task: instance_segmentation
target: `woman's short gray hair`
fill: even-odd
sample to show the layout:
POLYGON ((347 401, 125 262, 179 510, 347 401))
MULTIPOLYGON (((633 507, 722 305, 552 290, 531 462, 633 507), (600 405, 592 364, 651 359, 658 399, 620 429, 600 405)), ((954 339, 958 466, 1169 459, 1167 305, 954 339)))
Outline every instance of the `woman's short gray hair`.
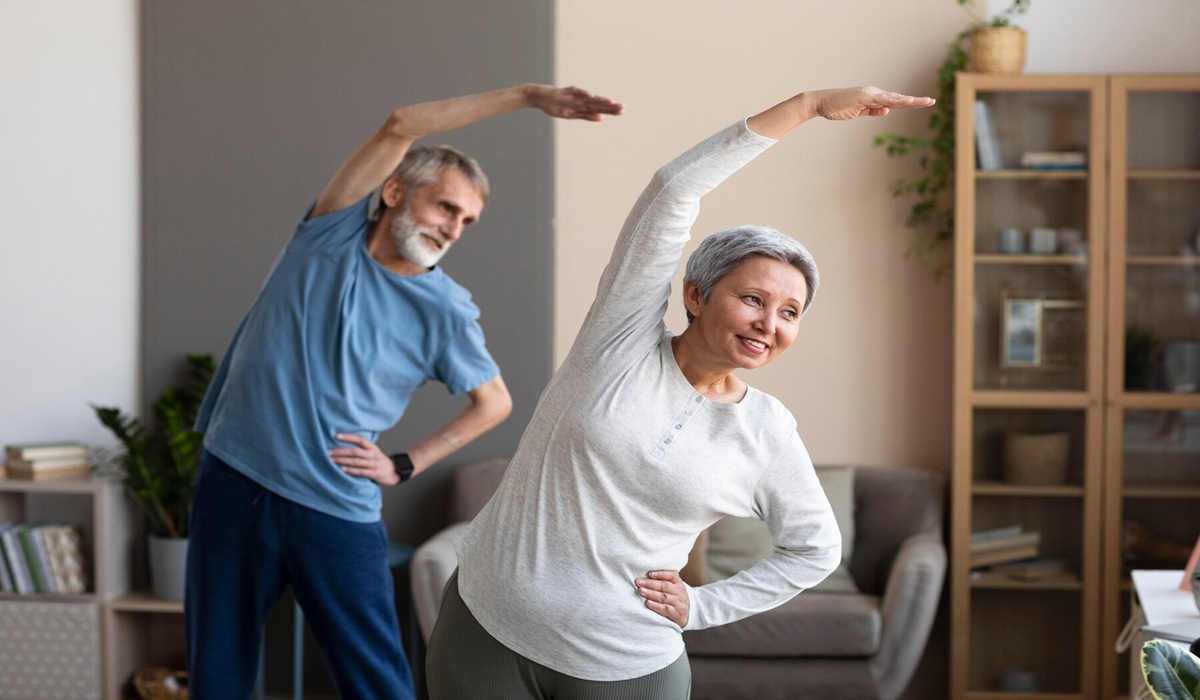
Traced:
MULTIPOLYGON (((684 282, 694 282, 700 290, 702 299, 706 300, 715 284, 744 260, 751 257, 764 257, 793 265, 803 276, 807 286, 807 293, 801 314, 806 312, 814 299, 819 283, 819 273, 815 262, 808 250, 796 240, 773 228, 747 225, 718 231, 706 237, 690 257, 685 268, 684 282)), ((689 324, 694 318, 690 311, 687 314, 689 324)))

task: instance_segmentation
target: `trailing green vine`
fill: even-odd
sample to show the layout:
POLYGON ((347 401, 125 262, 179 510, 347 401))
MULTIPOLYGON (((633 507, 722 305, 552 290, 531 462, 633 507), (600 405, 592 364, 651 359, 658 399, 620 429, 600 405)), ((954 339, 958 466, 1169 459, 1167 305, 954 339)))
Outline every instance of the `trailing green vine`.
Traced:
MULTIPOLYGON (((939 262, 938 250, 952 243, 954 236, 955 112, 955 74, 967 68, 969 42, 976 32, 986 27, 1010 27, 1014 17, 1027 11, 1030 0, 1014 0, 1011 6, 988 21, 973 24, 958 34, 947 46, 946 57, 937 70, 937 103, 927 123, 931 134, 926 136, 908 136, 889 132, 875 136, 874 145, 885 149, 889 157, 917 154, 920 175, 912 179, 898 178, 890 184, 892 195, 898 198, 915 197, 904 222, 916 235, 908 253, 928 264, 935 265, 939 275, 950 269, 948 264, 939 262)), ((956 0, 961 6, 969 0, 956 0)))

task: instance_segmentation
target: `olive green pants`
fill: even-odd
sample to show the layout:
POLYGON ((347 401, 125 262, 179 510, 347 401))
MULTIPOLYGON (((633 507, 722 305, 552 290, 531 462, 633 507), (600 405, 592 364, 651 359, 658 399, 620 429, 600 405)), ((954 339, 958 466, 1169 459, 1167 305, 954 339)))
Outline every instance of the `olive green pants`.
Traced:
POLYGON ((490 635, 475 619, 459 595, 456 572, 447 584, 439 614, 429 642, 426 669, 430 700, 689 700, 691 687, 691 671, 686 652, 667 667, 642 677, 620 681, 587 681, 557 672, 513 652, 490 635))

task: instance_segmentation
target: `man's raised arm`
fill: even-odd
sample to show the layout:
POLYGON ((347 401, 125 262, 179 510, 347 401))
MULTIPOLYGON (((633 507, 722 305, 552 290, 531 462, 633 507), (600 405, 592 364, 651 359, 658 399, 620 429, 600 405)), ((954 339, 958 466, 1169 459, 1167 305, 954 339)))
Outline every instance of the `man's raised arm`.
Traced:
POLYGON ((576 87, 559 88, 541 84, 524 84, 494 91, 401 107, 392 112, 385 123, 342 165, 320 195, 310 216, 314 218, 350 205, 363 198, 382 183, 398 165, 412 144, 422 137, 447 131, 488 118, 525 108, 536 108, 555 118, 598 121, 605 115, 620 115, 624 105, 576 87))

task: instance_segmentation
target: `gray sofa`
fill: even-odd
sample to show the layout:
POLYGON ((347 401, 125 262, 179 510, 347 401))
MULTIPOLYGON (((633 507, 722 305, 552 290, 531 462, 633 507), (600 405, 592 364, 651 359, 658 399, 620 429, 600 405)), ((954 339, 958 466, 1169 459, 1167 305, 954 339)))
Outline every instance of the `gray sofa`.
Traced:
MULTIPOLYGON (((936 612, 947 563, 942 531, 945 484, 939 475, 917 470, 857 466, 853 480, 855 535, 849 569, 861 593, 805 592, 778 608, 725 626, 683 634, 693 673, 693 700, 779 699, 818 698, 824 700, 877 698, 892 700, 902 695, 922 655, 936 612)), ((422 632, 427 640, 437 615, 442 589, 456 565, 452 542, 467 522, 477 514, 497 488, 507 463, 501 459, 460 466, 454 476, 448 527, 417 548, 411 567, 413 598, 422 632)))

